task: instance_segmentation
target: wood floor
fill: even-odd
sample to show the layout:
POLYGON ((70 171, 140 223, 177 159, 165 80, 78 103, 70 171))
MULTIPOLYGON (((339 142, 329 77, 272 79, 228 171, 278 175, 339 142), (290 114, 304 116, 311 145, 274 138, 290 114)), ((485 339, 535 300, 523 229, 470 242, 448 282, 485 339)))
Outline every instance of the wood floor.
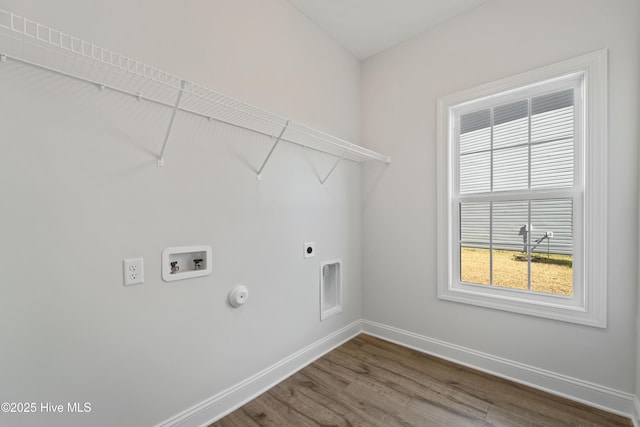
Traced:
POLYGON ((464 367, 363 334, 344 344, 311 364, 260 396, 212 425, 217 427, 238 426, 244 427, 259 426, 449 426, 632 426, 631 420, 464 367))

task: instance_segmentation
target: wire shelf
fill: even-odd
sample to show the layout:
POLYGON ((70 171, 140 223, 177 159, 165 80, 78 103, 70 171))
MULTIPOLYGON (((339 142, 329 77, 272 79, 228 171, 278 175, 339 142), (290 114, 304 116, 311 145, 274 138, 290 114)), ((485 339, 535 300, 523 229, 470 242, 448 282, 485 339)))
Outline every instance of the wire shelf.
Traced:
POLYGON ((265 135, 276 139, 272 151, 281 140, 357 162, 373 160, 390 164, 390 157, 292 121, 202 86, 187 81, 169 73, 17 15, 0 9, 0 61, 5 62, 9 59, 47 70, 94 84, 103 89, 109 89, 173 108, 174 112, 165 139, 163 149, 159 156, 159 164, 163 165, 163 157, 170 135, 172 125, 177 111, 187 112, 265 135))

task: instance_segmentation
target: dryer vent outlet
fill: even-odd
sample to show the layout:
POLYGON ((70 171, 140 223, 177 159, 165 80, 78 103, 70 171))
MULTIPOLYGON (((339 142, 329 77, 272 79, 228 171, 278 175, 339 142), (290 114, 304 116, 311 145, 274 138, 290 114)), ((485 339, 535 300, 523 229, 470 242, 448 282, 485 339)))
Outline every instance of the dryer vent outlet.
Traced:
POLYGON ((321 263, 320 270, 320 298, 321 320, 324 320, 337 314, 342 312, 342 283, 341 279, 342 275, 342 260, 333 260, 321 263))

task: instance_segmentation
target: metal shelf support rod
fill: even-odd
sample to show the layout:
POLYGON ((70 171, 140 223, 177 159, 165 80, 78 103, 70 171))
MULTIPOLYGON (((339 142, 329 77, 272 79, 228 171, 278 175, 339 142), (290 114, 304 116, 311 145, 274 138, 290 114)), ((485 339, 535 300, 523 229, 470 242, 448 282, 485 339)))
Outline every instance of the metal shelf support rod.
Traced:
POLYGON ((163 145, 158 162, 158 166, 164 166, 164 155, 167 148, 169 138, 175 119, 177 111, 178 111, 181 100, 186 84, 186 80, 181 80, 181 87, 177 97, 176 101, 164 140, 163 145))
POLYGON ((275 149, 278 144, 281 140, 290 123, 288 119, 283 128, 280 132, 274 143, 262 164, 257 173, 257 179, 261 181, 261 174, 264 168, 269 160, 275 149))

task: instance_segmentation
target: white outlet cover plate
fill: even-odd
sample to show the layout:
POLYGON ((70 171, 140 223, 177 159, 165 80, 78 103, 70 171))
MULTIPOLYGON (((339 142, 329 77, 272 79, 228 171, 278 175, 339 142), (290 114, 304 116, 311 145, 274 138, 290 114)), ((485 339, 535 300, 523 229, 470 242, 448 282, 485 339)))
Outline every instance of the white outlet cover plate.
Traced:
POLYGON ((144 271, 143 258, 135 258, 131 259, 123 259, 123 273, 124 285, 127 286, 144 283, 144 271))

